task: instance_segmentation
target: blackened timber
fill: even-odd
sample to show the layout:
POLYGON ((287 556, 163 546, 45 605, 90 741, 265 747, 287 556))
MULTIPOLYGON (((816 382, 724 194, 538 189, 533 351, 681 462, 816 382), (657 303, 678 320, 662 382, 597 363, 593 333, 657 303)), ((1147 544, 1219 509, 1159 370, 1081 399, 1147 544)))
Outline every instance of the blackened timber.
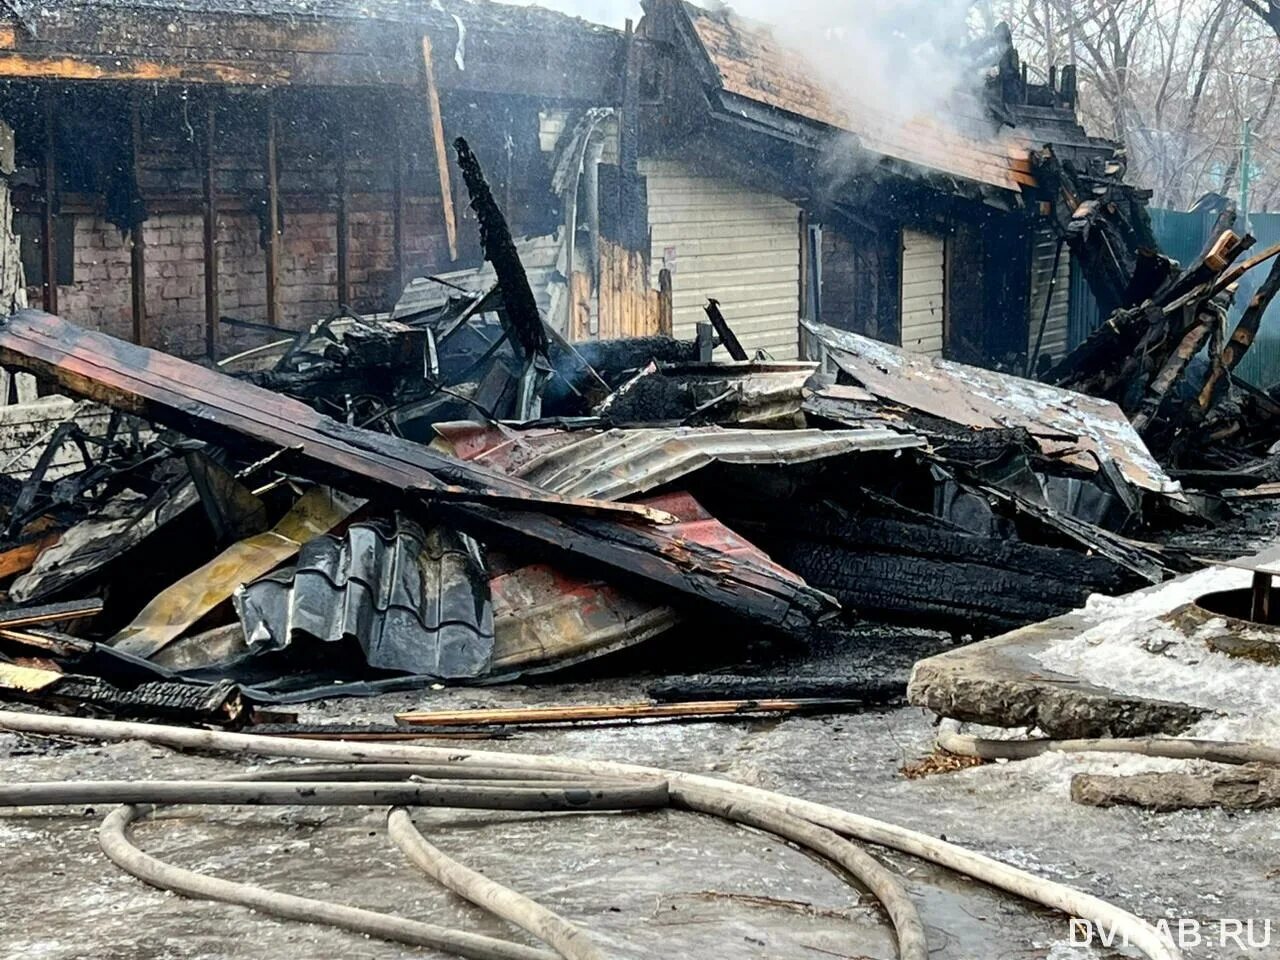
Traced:
POLYGON ((406 270, 404 236, 404 174, 403 141, 400 129, 399 116, 396 110, 396 100, 389 100, 388 111, 391 115, 389 125, 393 136, 392 157, 392 206, 394 282, 389 297, 389 309, 398 301, 405 285, 406 270))
POLYGON ((1196 405, 1201 413, 1208 409, 1220 380, 1231 373, 1252 345, 1260 327, 1260 323, 1270 304, 1280 290, 1280 259, 1273 265, 1263 284, 1258 288, 1209 375, 1196 401, 1196 405))
POLYGON ((52 92, 46 91, 44 98, 44 139, 43 194, 41 231, 44 309, 55 314, 58 308, 58 274, 56 234, 57 192, 56 134, 52 92))
POLYGON ((256 454, 283 451, 279 468, 352 493, 411 508, 431 504, 438 515, 487 540, 547 554, 568 566, 610 570, 620 580, 669 599, 675 596, 775 628, 800 632, 836 607, 832 599, 763 564, 683 540, 656 523, 671 522, 668 514, 640 505, 565 498, 409 441, 340 423, 295 400, 168 355, 82 328, 40 311, 25 310, 0 321, 0 363, 43 376, 58 387, 174 429, 190 437, 256 454))
POLYGON ((506 316, 514 329, 523 358, 527 361, 539 356, 545 359, 548 352, 548 340, 537 305, 505 217, 494 198, 478 161, 465 139, 459 137, 454 143, 463 176, 479 225, 481 243, 485 259, 492 264, 502 293, 506 316))
MULTIPOLYGON (((135 219, 131 226, 131 277, 132 331, 134 343, 145 345, 149 342, 147 326, 146 271, 145 241, 142 221, 135 219)), ((140 98, 136 91, 131 97, 130 112, 131 147, 130 158, 132 182, 136 191, 139 180, 142 137, 140 98)))
POLYGON ((216 124, 215 105, 212 95, 206 97, 203 163, 203 240, 206 356, 212 361, 218 360, 218 337, 220 309, 217 238, 217 191, 215 157, 216 124))
POLYGON ((779 562, 859 614, 883 621, 987 636, 1056 616, 1082 605, 1091 593, 1119 594, 1142 584, 1136 576, 1105 557, 1084 555, 1073 550, 966 532, 939 519, 899 508, 893 513, 887 504, 847 516, 821 506, 789 506, 766 523, 744 518, 734 523, 779 562))
POLYGON ((266 263, 265 272, 267 323, 274 326, 279 324, 280 226, 278 168, 277 122, 273 95, 268 92, 266 106, 264 174, 265 180, 265 234, 264 238, 266 263))
MULTIPOLYGON (((1142 405, 1132 420, 1135 429, 1144 434, 1156 418, 1169 391, 1182 375, 1191 361, 1201 350, 1217 323, 1217 315, 1208 311, 1201 314, 1199 321, 1185 335, 1182 341, 1152 381, 1142 405)), ((1210 379, 1216 382, 1216 378, 1211 375, 1210 379)))
POLYGON ((347 143, 345 118, 340 118, 335 177, 336 181, 336 252, 337 264, 336 274, 338 307, 340 311, 350 309, 349 250, 349 206, 347 164, 347 143))
POLYGON ((734 361, 747 361, 748 355, 723 316, 719 308, 719 302, 713 298, 709 298, 705 311, 722 343, 734 361))

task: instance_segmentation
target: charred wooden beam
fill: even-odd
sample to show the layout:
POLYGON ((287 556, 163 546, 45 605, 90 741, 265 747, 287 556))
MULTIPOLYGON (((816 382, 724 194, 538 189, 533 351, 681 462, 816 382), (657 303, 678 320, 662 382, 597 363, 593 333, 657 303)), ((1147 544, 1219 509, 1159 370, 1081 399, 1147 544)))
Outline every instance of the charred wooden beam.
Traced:
POLYGON ((392 179, 393 262, 394 278, 387 309, 392 308, 399 299, 406 284, 406 269, 404 235, 405 211, 403 139, 401 132, 397 108, 398 102, 393 98, 389 98, 388 105, 393 142, 391 151, 392 179))
POLYGON ((279 203, 277 124, 275 100, 273 95, 268 92, 266 100, 265 123, 265 154, 264 158, 266 197, 264 249, 266 262, 265 273, 267 324, 278 325, 280 309, 279 297, 280 247, 281 229, 279 203))
POLYGON ((1136 380, 1146 389, 1182 343, 1218 289, 1232 263, 1253 244, 1253 237, 1240 237, 1228 231, 1221 235, 1210 250, 1140 307, 1116 311, 1099 329, 1050 371, 1048 382, 1121 402, 1128 393, 1126 388, 1136 380))
POLYGON ((337 139, 338 144, 335 167, 336 189, 336 276, 338 305, 340 310, 350 310, 349 241, 349 201, 347 175, 347 139, 345 119, 340 119, 340 132, 337 139))
POLYGON ((658 703, 591 704, 585 705, 427 711, 413 711, 395 714, 397 724, 420 727, 513 726, 517 727, 628 722, 640 720, 687 720, 760 716, 836 714, 856 711, 864 707, 863 701, 838 698, 708 700, 658 703))
POLYGON ((459 137, 454 143, 463 177, 479 224, 481 243, 485 259, 493 265, 502 294, 505 313, 514 330, 517 343, 526 362, 536 357, 547 358, 548 340, 539 310, 506 220, 493 195, 478 160, 465 139, 459 137))
POLYGON ((422 50, 425 93, 429 124, 432 135, 440 189, 442 207, 450 260, 456 261, 458 254, 457 229, 448 159, 444 134, 440 101, 430 39, 424 32, 422 40, 422 50))
MULTIPOLYGON (((146 346, 150 341, 147 322, 146 273, 145 239, 142 220, 134 218, 130 228, 131 242, 131 278, 132 330, 133 342, 146 346)), ((132 184, 136 185, 139 181, 140 166, 143 147, 142 141, 141 106, 139 93, 133 92, 130 105, 130 159, 132 184)))
POLYGON ((0 364, 41 375, 64 390, 96 400, 200 439, 252 455, 281 453, 280 469, 362 496, 420 511, 428 503, 440 518, 489 541, 552 556, 569 568, 605 570, 638 590, 718 608, 723 613, 792 632, 804 632, 836 606, 829 597, 764 564, 680 538, 661 525, 674 519, 669 514, 641 505, 566 498, 400 438, 356 428, 323 416, 305 404, 168 355, 78 327, 41 311, 25 310, 0 321, 0 364))
POLYGON ((43 100, 44 148, 42 181, 43 191, 41 230, 43 280, 42 290, 44 309, 55 314, 58 309, 58 274, 56 228, 58 197, 58 171, 56 159, 56 131, 52 91, 46 91, 43 100))
POLYGON ((748 357, 747 353, 734 333, 719 308, 719 301, 713 298, 709 298, 705 310, 708 317, 722 343, 734 361, 746 361, 748 357))
POLYGON ((1255 340, 1263 317, 1272 301, 1280 290, 1280 260, 1276 260, 1266 278, 1258 288, 1214 366, 1196 400, 1195 408, 1199 415, 1208 411, 1219 382, 1236 368, 1255 340))
POLYGON ((206 98, 205 107, 203 166, 203 240, 204 274, 205 326, 206 356, 212 361, 218 360, 218 336, 220 311, 219 264, 217 241, 217 190, 215 156, 216 124, 215 102, 211 94, 206 98))
POLYGON ((1193 324, 1179 345, 1152 381, 1140 408, 1132 419, 1133 427, 1144 434, 1156 418, 1169 391, 1183 374, 1192 359, 1199 353, 1218 321, 1217 313, 1208 311, 1200 314, 1197 322, 1193 324))

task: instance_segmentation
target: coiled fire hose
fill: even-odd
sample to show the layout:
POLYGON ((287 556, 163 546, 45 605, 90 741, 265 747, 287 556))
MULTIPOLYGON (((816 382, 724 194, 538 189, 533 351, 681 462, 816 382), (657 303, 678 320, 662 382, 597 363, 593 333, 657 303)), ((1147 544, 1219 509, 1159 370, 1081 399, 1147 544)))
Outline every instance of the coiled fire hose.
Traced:
MULTIPOLYGON (((1112 928, 1151 960, 1181 960, 1181 953, 1165 934, 1136 916, 1098 898, 930 836, 903 827, 779 793, 706 776, 610 761, 398 744, 349 743, 260 736, 166 726, 0 711, 0 729, 26 733, 90 738, 110 741, 139 740, 182 750, 357 763, 435 764, 457 771, 483 767, 487 772, 501 770, 504 777, 532 779, 532 775, 560 774, 612 780, 657 779, 666 781, 673 807, 726 815, 715 811, 736 811, 742 816, 767 817, 779 824, 792 817, 792 827, 817 828, 843 838, 851 837, 918 857, 1032 902, 1112 928)), ((885 902, 899 936, 900 956, 914 960, 927 954, 904 952, 915 948, 905 914, 897 919, 885 902)))

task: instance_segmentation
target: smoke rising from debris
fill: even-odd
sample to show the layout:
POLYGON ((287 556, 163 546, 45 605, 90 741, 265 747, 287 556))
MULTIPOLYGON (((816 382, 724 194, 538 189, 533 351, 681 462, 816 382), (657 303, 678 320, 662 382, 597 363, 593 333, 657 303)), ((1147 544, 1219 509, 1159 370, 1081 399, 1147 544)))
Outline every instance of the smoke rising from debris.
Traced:
MULTIPOLYGON (((785 5, 772 0, 739 0, 727 6, 738 14, 770 25, 779 42, 800 54, 811 69, 844 95, 851 113, 872 110, 877 114, 905 119, 923 114, 944 117, 948 101, 958 91, 975 91, 982 82, 963 49, 970 39, 969 18, 973 0, 793 0, 785 5)), ((637 22, 642 14, 637 0, 542 0, 543 5, 591 20, 619 27, 629 17, 637 22)), ((700 5, 713 10, 722 5, 711 0, 701 0, 700 5)))

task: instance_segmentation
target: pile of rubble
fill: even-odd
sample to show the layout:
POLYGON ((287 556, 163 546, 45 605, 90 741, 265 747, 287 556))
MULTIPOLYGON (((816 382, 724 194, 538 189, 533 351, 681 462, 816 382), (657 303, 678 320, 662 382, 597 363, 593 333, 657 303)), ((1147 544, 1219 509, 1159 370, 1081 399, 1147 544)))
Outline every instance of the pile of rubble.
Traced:
MULTIPOLYGON (((506 224, 465 144, 458 149, 496 281, 481 293, 452 288, 439 304, 387 318, 340 317, 214 371, 31 310, 0 323, 0 363, 113 411, 105 435, 58 427, 24 480, 5 479, 0 685, 5 695, 129 714, 243 722, 260 705, 453 683, 492 683, 562 668, 643 643, 685 624, 735 625, 751 636, 809 641, 853 624, 895 624, 977 639, 1062 614, 1095 593, 1122 594, 1200 565, 1165 540, 1222 517, 1222 498, 1187 493, 1149 451, 1138 431, 1159 439, 1158 449, 1199 457, 1197 477, 1222 476, 1226 437, 1244 432, 1256 446, 1275 402, 1234 382, 1229 373, 1276 282, 1276 269, 1192 403, 1174 404, 1172 388, 1201 342, 1220 327, 1219 297, 1250 263, 1229 269, 1249 242, 1225 230, 1202 261, 1179 273, 1168 261, 1137 268, 1126 306, 1051 375, 1083 392, 911 354, 843 330, 806 324, 815 363, 749 360, 714 300, 696 341, 661 337, 569 344, 541 319, 506 224), (79 447, 83 469, 54 479, 49 470, 67 444, 79 447), (736 359, 713 361, 717 345, 736 359)), ((1230 466, 1233 487, 1268 478, 1272 457, 1230 466)), ((841 697, 795 696, 778 709, 828 708, 841 697)), ((1090 209, 1082 210, 1073 243, 1088 242, 1090 209)))

